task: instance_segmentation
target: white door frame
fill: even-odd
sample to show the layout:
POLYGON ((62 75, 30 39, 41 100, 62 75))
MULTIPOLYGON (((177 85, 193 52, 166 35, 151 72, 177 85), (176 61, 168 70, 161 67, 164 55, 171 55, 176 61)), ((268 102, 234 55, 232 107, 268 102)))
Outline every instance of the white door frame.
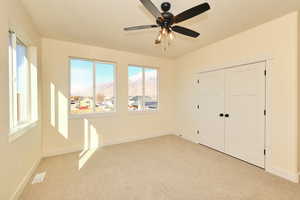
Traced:
POLYGON ((251 61, 241 62, 240 63, 216 67, 205 67, 204 69, 197 72, 196 75, 198 74, 216 71, 239 67, 252 64, 258 63, 265 62, 265 67, 267 74, 265 80, 265 107, 266 111, 265 122, 265 148, 266 152, 265 159, 265 171, 269 172, 273 171, 270 165, 271 147, 271 143, 270 145, 271 139, 271 135, 270 131, 271 125, 271 120, 272 112, 270 103, 271 103, 270 99, 271 95, 271 78, 270 71, 273 59, 274 58, 263 58, 259 59, 255 59, 251 61))

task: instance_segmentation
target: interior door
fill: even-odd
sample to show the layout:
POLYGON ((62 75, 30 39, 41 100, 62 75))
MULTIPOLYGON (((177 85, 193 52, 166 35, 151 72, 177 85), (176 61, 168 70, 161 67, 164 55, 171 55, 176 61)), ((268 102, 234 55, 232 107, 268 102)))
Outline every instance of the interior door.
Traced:
POLYGON ((225 95, 225 104, 226 112, 229 116, 225 117, 225 152, 233 156, 258 166, 264 168, 265 124, 265 118, 264 114, 265 106, 265 77, 264 73, 265 67, 265 62, 229 69, 225 71, 225 95))
POLYGON ((211 72, 200 74, 198 78, 199 82, 198 86, 200 86, 198 90, 199 94, 198 98, 199 106, 199 141, 202 144, 218 150, 224 152, 224 142, 225 138, 224 133, 224 117, 219 115, 224 113, 224 71, 218 71, 214 72, 211 72))

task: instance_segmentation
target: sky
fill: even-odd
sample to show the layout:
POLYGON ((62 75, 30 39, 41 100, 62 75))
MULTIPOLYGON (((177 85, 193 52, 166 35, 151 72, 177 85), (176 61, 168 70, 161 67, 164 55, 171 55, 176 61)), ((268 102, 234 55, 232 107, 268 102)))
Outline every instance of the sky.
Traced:
POLYGON ((128 73, 129 77, 139 75, 137 74, 142 73, 142 68, 141 67, 129 66, 128 71, 128 73))
MULTIPOLYGON (((89 96, 93 96, 93 63, 92 61, 77 59, 72 59, 70 65, 71 63, 71 94, 75 96, 81 96, 78 94, 84 94, 89 96)), ((97 62, 96 65, 96 86, 108 83, 112 83, 114 79, 114 64, 103 63, 97 62)), ((128 71, 128 75, 131 81, 141 80, 142 76, 142 67, 129 66, 128 71)), ((150 72, 154 72, 157 70, 149 69, 145 69, 145 73, 150 72)))
MULTIPOLYGON (((84 85, 85 86, 92 86, 93 82, 93 62, 89 61, 76 59, 72 59, 71 62, 71 85, 74 86, 79 87, 84 85)), ((97 84, 100 84, 113 82, 114 74, 114 66, 113 64, 101 63, 97 62, 99 63, 96 63, 96 80, 97 84)), ((128 70, 128 73, 129 77, 135 76, 141 73, 142 73, 142 68, 138 67, 130 66, 128 70)))
MULTIPOLYGON (((76 93, 76 91, 80 92, 84 90, 86 94, 91 95, 93 94, 93 62, 91 61, 76 59, 72 59, 71 62, 71 94, 76 93)), ((109 83, 113 82, 114 76, 114 64, 110 64, 97 62, 96 65, 96 84, 102 84, 109 83)))
MULTIPOLYGON (((76 59, 72 59, 71 62, 71 82, 77 85, 85 85, 92 84, 93 78, 93 62, 89 61, 82 60, 76 59)), ((104 83, 111 82, 113 81, 114 73, 114 64, 101 63, 97 62, 96 65, 96 79, 97 83, 104 83)))
POLYGON ((16 48, 17 62, 16 60, 17 72, 17 89, 19 93, 23 93, 24 94, 26 90, 26 70, 25 62, 26 60, 26 50, 27 50, 25 46, 21 45, 18 44, 16 48))

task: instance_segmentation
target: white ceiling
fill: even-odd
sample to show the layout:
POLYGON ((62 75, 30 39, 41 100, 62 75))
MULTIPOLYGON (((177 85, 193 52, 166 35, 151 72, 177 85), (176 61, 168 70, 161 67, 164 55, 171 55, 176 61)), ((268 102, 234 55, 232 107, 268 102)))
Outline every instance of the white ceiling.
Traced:
MULTIPOLYGON (((285 14, 292 11, 300 8, 300 0, 197 0, 166 0, 172 3, 171 13, 176 14, 204 2, 209 2, 211 6, 211 10, 206 13, 180 24, 181 25, 192 29, 201 33, 200 37, 196 39, 190 38, 176 34, 176 39, 165 55, 163 54, 159 46, 154 46, 154 40, 158 33, 158 29, 153 29, 131 32, 124 32, 123 27, 138 25, 155 24, 155 20, 142 5, 139 0, 21 0, 31 16, 39 31, 43 36, 61 40, 73 41, 85 44, 89 44, 109 48, 157 56, 175 57, 230 36, 285 14)), ((164 0, 153 0, 154 4, 159 7, 164 0)))

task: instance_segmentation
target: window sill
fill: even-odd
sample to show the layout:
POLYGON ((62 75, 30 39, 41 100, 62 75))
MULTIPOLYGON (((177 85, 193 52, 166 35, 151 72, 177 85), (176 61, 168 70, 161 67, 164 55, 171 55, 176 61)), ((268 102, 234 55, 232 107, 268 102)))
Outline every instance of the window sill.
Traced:
POLYGON ((159 112, 159 110, 152 111, 148 110, 136 111, 130 111, 129 109, 128 114, 131 115, 144 115, 151 114, 155 114, 159 112))
POLYGON ((9 143, 12 143, 13 142, 22 136, 27 132, 38 125, 38 121, 33 121, 35 122, 30 122, 17 127, 12 129, 9 136, 9 143))
POLYGON ((117 113, 115 112, 108 112, 106 113, 98 113, 82 114, 71 114, 69 115, 69 119, 77 119, 92 118, 110 117, 118 116, 117 115, 117 113))

